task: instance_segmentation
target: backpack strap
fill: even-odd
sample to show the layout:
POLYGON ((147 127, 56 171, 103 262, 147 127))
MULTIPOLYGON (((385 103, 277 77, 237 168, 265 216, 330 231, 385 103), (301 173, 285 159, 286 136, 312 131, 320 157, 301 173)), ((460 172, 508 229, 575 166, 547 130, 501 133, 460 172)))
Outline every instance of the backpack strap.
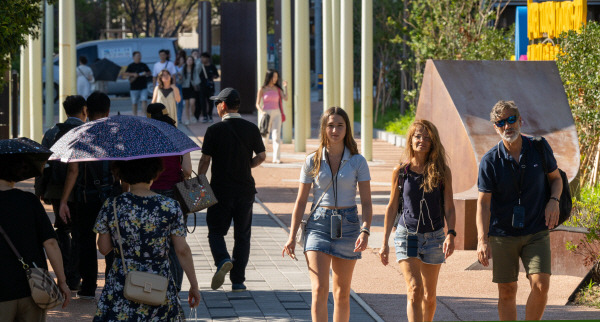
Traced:
POLYGON ((404 183, 408 174, 407 172, 408 164, 408 163, 403 164, 405 165, 401 165, 400 172, 398 178, 398 188, 400 193, 398 198, 399 200, 399 204, 397 213, 394 222, 394 227, 398 227, 398 222, 400 217, 403 212, 404 201, 403 199, 404 183))
POLYGON ((546 155, 545 148, 542 141, 543 137, 539 136, 537 136, 533 138, 533 144, 538 153, 542 156, 542 166, 545 174, 548 174, 548 169, 546 159, 546 155))

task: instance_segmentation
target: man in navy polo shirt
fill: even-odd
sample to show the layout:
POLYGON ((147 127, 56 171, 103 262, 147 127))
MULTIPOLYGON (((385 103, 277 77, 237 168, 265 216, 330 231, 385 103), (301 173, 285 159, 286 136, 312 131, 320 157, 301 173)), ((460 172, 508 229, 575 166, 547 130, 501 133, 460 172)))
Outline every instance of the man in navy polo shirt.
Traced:
POLYGON ((531 285, 531 290, 526 307, 526 320, 540 320, 543 315, 547 300, 551 271, 550 239, 548 229, 552 229, 558 224, 559 212, 559 200, 562 190, 562 182, 552 150, 546 140, 542 139, 548 171, 547 175, 551 193, 548 199, 542 155, 537 151, 531 138, 521 135, 522 120, 515 102, 500 100, 492 109, 490 118, 496 131, 502 140, 484 155, 479 166, 478 189, 479 191, 477 213, 478 246, 477 250, 479 262, 487 267, 493 256, 493 282, 498 284, 499 295, 498 308, 500 320, 517 320, 516 304, 517 284, 519 269, 519 258, 521 258, 531 285))

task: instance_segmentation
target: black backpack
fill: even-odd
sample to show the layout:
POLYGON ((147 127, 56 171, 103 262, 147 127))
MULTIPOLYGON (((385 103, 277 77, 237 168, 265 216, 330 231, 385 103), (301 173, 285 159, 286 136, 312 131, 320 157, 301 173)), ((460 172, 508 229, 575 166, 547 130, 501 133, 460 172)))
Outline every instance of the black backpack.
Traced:
MULTIPOLYGON (((562 192, 560 197, 559 206, 560 211, 558 224, 557 226, 563 223, 568 220, 571 214, 572 206, 572 197, 568 179, 566 173, 559 168, 558 170, 562 180, 562 192)), ((547 175, 548 171, 546 160, 545 149, 542 141, 542 137, 534 137, 533 142, 535 149, 541 154, 542 158, 542 164, 545 175, 546 174, 545 178, 546 182, 546 202, 548 202, 550 198, 551 192, 551 188, 548 179, 547 175)))
MULTIPOLYGON (((36 179, 36 195, 43 197, 45 199, 60 199, 62 195, 62 192, 66 178, 68 165, 60 161, 48 161, 46 166, 43 171, 42 175, 36 179)), ((55 125, 59 130, 56 134, 51 143, 52 146, 63 136, 72 129, 79 126, 78 124, 58 123, 55 125)))
POLYGON ((79 166, 79 174, 76 186, 75 195, 76 201, 81 203, 98 202, 102 203, 109 197, 114 196, 118 196, 122 191, 119 181, 115 179, 110 170, 110 161, 91 161, 87 162, 81 162, 79 166))

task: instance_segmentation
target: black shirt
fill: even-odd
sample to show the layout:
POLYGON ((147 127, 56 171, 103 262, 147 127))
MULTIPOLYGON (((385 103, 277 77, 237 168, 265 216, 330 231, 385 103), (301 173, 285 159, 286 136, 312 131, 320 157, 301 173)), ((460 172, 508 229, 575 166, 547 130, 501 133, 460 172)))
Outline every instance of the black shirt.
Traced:
MULTIPOLYGON (((130 83, 130 90, 141 90, 147 88, 147 84, 149 81, 149 77, 145 76, 138 76, 134 81, 130 83)), ((127 66, 126 72, 130 73, 134 73, 138 74, 142 72, 146 72, 150 73, 149 67, 144 63, 132 63, 127 66)))
MULTIPOLYGON (((17 189, 12 189, 7 191, 0 191, 0 225, 9 237, 16 248, 24 259, 25 263, 33 267, 33 261, 38 267, 47 269, 46 259, 42 243, 51 238, 57 238, 48 217, 40 201, 34 194, 17 189)), ((2 236, 0 236, 0 302, 23 298, 31 295, 31 293, 23 266, 2 236)))
POLYGON ((219 74, 217 69, 214 65, 210 64, 208 65, 204 65, 204 70, 206 71, 206 75, 205 75, 201 65, 198 69, 199 73, 200 79, 202 84, 214 83, 214 79, 215 77, 219 77, 219 74))
POLYGON ((258 154, 266 151, 258 128, 255 124, 240 118, 230 118, 221 122, 214 124, 208 128, 205 134, 201 153, 211 156, 212 160, 211 173, 212 173, 211 186, 217 198, 252 194, 256 194, 255 183, 251 171, 251 161, 254 153, 258 154), (233 131, 237 132, 237 137, 231 132, 233 131))

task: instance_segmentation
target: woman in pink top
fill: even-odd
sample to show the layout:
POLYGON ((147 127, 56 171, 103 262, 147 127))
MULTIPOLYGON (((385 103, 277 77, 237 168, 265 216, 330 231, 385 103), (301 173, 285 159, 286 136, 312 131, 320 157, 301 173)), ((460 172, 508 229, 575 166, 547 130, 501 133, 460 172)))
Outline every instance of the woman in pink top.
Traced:
POLYGON ((287 82, 283 80, 283 89, 279 82, 279 75, 277 71, 273 69, 269 69, 266 74, 264 84, 259 90, 257 96, 256 107, 259 112, 259 119, 264 115, 268 114, 270 117, 267 136, 263 136, 263 143, 266 147, 269 139, 269 134, 272 134, 273 146, 273 163, 281 163, 280 156, 281 132, 281 128, 282 124, 285 120, 285 116, 282 107, 282 100, 287 100, 287 82), (261 105, 261 99, 262 101, 262 108, 261 105))

